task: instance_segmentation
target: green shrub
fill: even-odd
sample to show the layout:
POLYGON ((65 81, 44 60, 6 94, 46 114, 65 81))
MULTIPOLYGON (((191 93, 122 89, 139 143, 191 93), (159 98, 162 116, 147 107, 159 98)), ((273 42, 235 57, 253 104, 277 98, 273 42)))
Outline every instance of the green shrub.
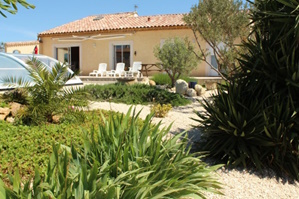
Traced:
POLYGON ((156 117, 160 117, 164 118, 167 114, 172 108, 171 104, 155 104, 151 107, 151 111, 154 112, 154 116, 156 117))
MULTIPOLYGON (((1 139, 0 148, 0 174, 5 178, 8 173, 14 173, 17 167, 22 177, 26 179, 33 173, 36 168, 38 168, 42 171, 46 170, 48 160, 48 156, 52 153, 52 143, 61 144, 70 146, 71 144, 78 145, 83 144, 83 135, 82 128, 88 128, 95 123, 99 123, 103 122, 101 117, 98 111, 81 113, 83 112, 76 111, 76 114, 66 115, 61 118, 60 124, 48 124, 36 126, 29 126, 19 125, 15 126, 9 123, 0 120, 0 141, 1 139)), ((106 111, 102 111, 106 118, 111 114, 117 117, 115 113, 106 111)), ((138 121, 138 126, 142 125, 142 120, 138 121)))
POLYGON ((283 1, 268 0, 270 1, 255 1, 254 6, 256 7, 252 11, 253 30, 252 37, 248 39, 244 45, 249 53, 244 54, 240 60, 240 67, 227 84, 220 87, 212 102, 208 101, 204 101, 204 107, 208 113, 197 113, 200 117, 201 127, 204 133, 205 144, 203 142, 203 148, 210 151, 210 155, 226 161, 229 165, 237 166, 241 164, 253 166, 259 169, 266 168, 272 168, 279 174, 284 173, 299 181, 299 118, 298 114, 299 108, 299 70, 298 66, 299 62, 299 47, 297 41, 298 35, 296 17, 299 13, 296 3, 282 0, 283 1))
MULTIPOLYGON (((158 74, 154 74, 151 79, 158 85, 167 85, 171 86, 171 81, 170 77, 166 74, 160 73, 156 73, 158 74)), ((187 82, 196 82, 199 80, 191 78, 190 77, 182 76, 178 79, 182 79, 186 81, 187 82)))
POLYGON ((3 99, 7 102, 16 102, 22 104, 27 104, 28 102, 28 92, 27 94, 26 90, 19 88, 9 91, 4 92, 3 96, 2 94, 2 99, 3 99))
POLYGON ((154 102, 162 104, 170 104, 173 106, 180 106, 185 105, 191 103, 191 101, 178 94, 173 93, 160 89, 150 86, 139 84, 134 85, 114 84, 107 85, 89 85, 85 86, 85 90, 90 93, 91 97, 95 100, 102 100, 120 103, 131 104, 148 104, 154 102))
POLYGON ((3 100, 1 99, 1 95, 0 97, 0 108, 10 107, 9 106, 9 104, 3 100))
POLYGON ((55 146, 46 172, 40 175, 38 171, 33 179, 32 189, 29 185, 32 180, 29 180, 21 187, 21 180, 17 173, 12 179, 13 189, 0 184, 0 194, 4 195, 8 198, 50 198, 105 198, 109 199, 116 198, 173 198, 190 197, 203 198, 206 192, 220 193, 218 190, 220 185, 211 174, 219 166, 208 167, 205 163, 201 162, 199 157, 192 155, 186 147, 187 143, 187 139, 183 138, 181 142, 177 142, 183 134, 176 135, 170 140, 164 139, 170 128, 159 130, 159 125, 155 126, 151 126, 152 115, 148 116, 141 127, 137 125, 137 120, 139 113, 133 114, 133 118, 130 120, 131 111, 129 110, 126 116, 111 117, 107 120, 103 117, 104 124, 99 124, 98 131, 93 127, 87 132, 84 140, 84 144, 77 147, 64 147, 62 154, 59 154, 59 148, 55 146))

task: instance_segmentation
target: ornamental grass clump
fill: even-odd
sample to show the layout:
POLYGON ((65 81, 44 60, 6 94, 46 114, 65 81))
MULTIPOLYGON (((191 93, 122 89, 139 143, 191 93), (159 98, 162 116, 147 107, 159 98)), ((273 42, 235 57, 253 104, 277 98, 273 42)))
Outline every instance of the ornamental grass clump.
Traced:
POLYGON ((131 108, 126 115, 116 116, 111 115, 109 119, 103 118, 104 124, 99 124, 99 128, 91 127, 91 130, 85 130, 85 135, 84 144, 79 146, 69 148, 64 146, 54 146, 52 155, 49 162, 47 171, 41 175, 36 171, 34 178, 21 186, 21 181, 17 171, 12 179, 12 189, 0 183, 0 194, 4 198, 86 198, 94 199, 101 198, 111 199, 116 198, 174 198, 187 197, 204 198, 206 192, 219 193, 220 185, 211 173, 215 170, 220 167, 219 165, 210 167, 203 163, 198 156, 189 153, 189 148, 186 147, 187 141, 183 134, 179 134, 168 140, 163 139, 169 131, 170 127, 160 130, 160 124, 152 126, 151 122, 153 115, 148 115, 141 127, 137 125, 139 113, 135 114, 130 119, 131 112, 131 108), (29 182, 33 182, 31 187, 29 182))

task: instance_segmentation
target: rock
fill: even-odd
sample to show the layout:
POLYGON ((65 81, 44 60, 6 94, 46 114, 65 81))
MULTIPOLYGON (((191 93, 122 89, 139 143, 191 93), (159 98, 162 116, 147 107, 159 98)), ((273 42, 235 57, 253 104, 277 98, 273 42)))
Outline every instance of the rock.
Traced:
POLYGON ((0 108, 0 120, 5 120, 5 119, 10 113, 10 108, 0 108))
POLYGON ((132 85, 137 83, 137 81, 133 80, 129 81, 128 81, 124 84, 128 85, 132 85))
POLYGON ((186 91, 187 96, 192 97, 198 96, 197 95, 197 94, 195 90, 191 88, 187 89, 187 93, 186 91))
POLYGON ((21 108, 21 104, 14 102, 13 103, 12 102, 10 106, 11 106, 10 110, 11 108, 11 113, 13 117, 15 117, 17 113, 20 109, 21 108))
POLYGON ((62 116, 57 115, 53 115, 55 116, 52 116, 52 122, 55 123, 59 123, 59 121, 61 117, 62 116))
POLYGON ((217 89, 217 83, 215 82, 205 82, 205 86, 207 90, 212 90, 217 89))
POLYGON ((205 94, 205 93, 207 89, 203 87, 202 90, 201 95, 205 94))
POLYGON ((167 91, 171 93, 175 93, 176 91, 175 87, 167 89, 167 91))
POLYGON ((144 77, 139 83, 141 84, 150 85, 149 81, 150 81, 148 77, 144 77))
POLYGON ((198 96, 202 95, 202 91, 203 87, 201 85, 197 84, 195 86, 195 90, 198 96))
POLYGON ((6 121, 10 123, 14 123, 15 119, 12 117, 8 117, 7 116, 6 121))
POLYGON ((180 79, 178 80, 177 80, 175 84, 176 92, 176 93, 183 94, 183 95, 186 94, 188 87, 188 83, 185 81, 180 79))
POLYGON ((162 89, 163 90, 167 89, 167 85, 156 85, 157 90, 158 89, 162 89))
POLYGON ((156 86, 156 82, 152 80, 149 80, 149 85, 152 86, 156 86))

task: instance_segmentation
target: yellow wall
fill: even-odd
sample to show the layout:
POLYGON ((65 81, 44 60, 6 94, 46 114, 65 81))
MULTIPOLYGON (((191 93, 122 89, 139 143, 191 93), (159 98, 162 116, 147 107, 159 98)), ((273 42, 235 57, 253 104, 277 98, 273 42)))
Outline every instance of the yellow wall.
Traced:
POLYGON ((39 49, 39 45, 37 44, 29 44, 31 45, 27 45, 13 46, 6 46, 5 50, 6 48, 5 52, 9 53, 13 53, 14 50, 19 50, 21 54, 32 54, 34 50, 35 46, 38 46, 39 49))
MULTIPOLYGON (((108 70, 113 69, 112 62, 112 58, 113 44, 123 44, 127 43, 131 44, 132 61, 140 61, 147 64, 153 64, 158 62, 154 55, 153 50, 156 45, 160 45, 161 40, 164 40, 170 37, 175 37, 175 36, 183 38, 187 36, 191 42, 196 46, 195 40, 192 31, 189 29, 176 29, 172 30, 161 30, 141 31, 137 31, 131 35, 127 35, 123 38, 103 40, 96 40, 74 41, 59 41, 58 38, 64 38, 62 37, 41 37, 42 41, 40 51, 41 54, 44 54, 55 58, 56 54, 55 47, 61 47, 80 46, 80 67, 81 75, 87 75, 94 70, 98 68, 99 63, 108 63, 108 70), (133 54, 136 50, 136 55, 133 54)), ((202 62, 198 66, 195 70, 192 71, 191 76, 208 76, 210 71, 206 64, 202 62)), ((205 42, 201 40, 201 45, 206 46, 205 42)), ((67 37, 71 37, 73 35, 67 35, 67 37)))

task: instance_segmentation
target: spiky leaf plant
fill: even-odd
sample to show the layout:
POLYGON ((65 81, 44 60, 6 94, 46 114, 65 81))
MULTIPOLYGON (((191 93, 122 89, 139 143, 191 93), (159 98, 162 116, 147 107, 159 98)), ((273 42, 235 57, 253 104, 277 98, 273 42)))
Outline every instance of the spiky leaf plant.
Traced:
POLYGON ((54 147, 54 152, 50 160, 47 173, 40 175, 37 172, 32 184, 32 188, 27 188, 27 182, 24 187, 20 186, 20 179, 17 175, 12 181, 16 188, 0 187, 0 194, 6 195, 6 198, 40 198, 87 198, 91 199, 104 198, 110 199, 119 198, 175 198, 186 197, 205 198, 205 192, 219 193, 220 185, 216 180, 211 173, 221 165, 209 167, 204 163, 200 161, 200 157, 190 154, 189 149, 185 147, 187 143, 185 137, 181 142, 182 133, 170 139, 164 139, 170 127, 160 130, 160 124, 155 126, 150 123, 153 115, 149 115, 145 120, 141 128, 136 124, 139 113, 135 114, 130 118, 132 112, 130 109, 125 116, 111 116, 107 121, 104 117, 105 124, 99 126, 98 130, 92 127, 89 132, 86 130, 86 137, 84 140, 84 146, 69 147, 62 147, 65 149, 63 153, 59 155, 57 147, 54 147))
POLYGON ((86 98, 83 98, 86 94, 83 89, 79 88, 63 88, 66 82, 74 77, 76 73, 71 73, 68 71, 68 67, 64 64, 57 63, 50 69, 45 65, 34 57, 27 61, 28 67, 25 68, 28 73, 30 78, 26 79, 13 77, 7 77, 2 79, 3 83, 7 85, 16 87, 20 87, 28 93, 29 99, 26 113, 18 117, 25 123, 29 123, 38 124, 41 122, 52 122, 53 116, 58 114, 63 113, 70 109, 70 106, 75 105, 83 105, 86 98))
POLYGON ((244 166, 253 165, 258 168, 271 168, 280 173, 284 173, 298 180, 299 156, 299 119, 298 115, 299 107, 299 45, 298 41, 299 37, 298 24, 299 12, 297 8, 299 1, 295 0, 288 1, 284 0, 255 0, 251 11, 252 25, 252 32, 244 46, 247 50, 247 54, 242 55, 238 72, 232 77, 227 85, 220 87, 219 94, 213 97, 213 102, 205 101, 204 104, 207 114, 199 113, 206 142, 203 147, 210 152, 211 156, 216 156, 227 161, 227 163, 236 166, 242 163, 244 166))

